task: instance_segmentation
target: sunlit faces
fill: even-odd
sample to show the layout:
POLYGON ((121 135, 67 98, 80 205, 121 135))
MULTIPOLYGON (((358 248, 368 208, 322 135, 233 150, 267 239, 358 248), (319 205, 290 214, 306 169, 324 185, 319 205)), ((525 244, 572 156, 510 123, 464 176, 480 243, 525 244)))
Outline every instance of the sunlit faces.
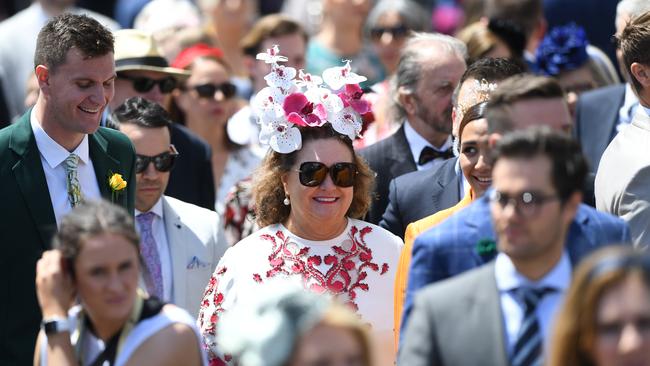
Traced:
POLYGON ((636 273, 628 276, 623 282, 604 292, 598 305, 596 317, 596 336, 593 355, 596 366, 620 366, 633 365, 637 366, 650 365, 650 292, 646 283, 641 279, 640 274, 636 273))
MULTIPOLYGON (((166 152, 170 150, 170 136, 169 131, 166 127, 152 128, 146 128, 138 126, 132 123, 122 123, 119 129, 128 136, 132 142, 138 155, 153 156, 166 152)), ((168 184, 170 172, 161 172, 156 169, 153 163, 150 163, 142 173, 136 174, 136 187, 135 208, 142 212, 146 212, 151 209, 163 194, 168 184)))
MULTIPOLYGON (((275 45, 277 45, 281 51, 282 55, 287 57, 289 61, 281 63, 282 65, 295 68, 297 70, 305 68, 305 64, 306 44, 305 39, 301 33, 295 33, 278 37, 270 38, 262 42, 260 49, 262 53, 271 48, 275 45)), ((255 65, 261 65, 266 70, 263 75, 269 74, 269 65, 261 62, 256 62, 255 65)))
POLYGON ((596 81, 587 63, 584 65, 574 70, 562 72, 557 79, 567 95, 567 101, 571 115, 571 116, 575 116, 575 109, 578 97, 583 92, 588 91, 597 87, 596 81))
POLYGON ((282 178, 284 189, 291 202, 291 210, 287 225, 293 233, 304 238, 311 239, 310 235, 320 235, 327 236, 331 234, 338 235, 345 227, 347 222, 345 216, 352 202, 353 196, 353 187, 340 187, 334 184, 330 175, 325 178, 319 186, 313 187, 307 187, 300 183, 298 169, 303 162, 320 162, 329 167, 336 163, 343 162, 353 163, 352 152, 341 142, 333 138, 308 141, 299 151, 296 162, 291 171, 284 174, 282 178))
POLYGON ((137 247, 121 235, 105 233, 100 235, 91 237, 84 241, 74 264, 75 272, 75 284, 78 296, 86 312, 94 322, 122 322, 129 316, 135 300, 139 276, 139 260, 137 247))
POLYGON ((551 162, 546 156, 538 155, 530 159, 516 158, 500 158, 493 167, 492 184, 495 191, 510 197, 522 197, 523 192, 531 192, 539 197, 546 197, 547 199, 534 205, 532 214, 524 216, 511 201, 504 207, 493 201, 490 206, 495 230, 498 240, 499 249, 510 257, 515 262, 530 262, 553 256, 559 257, 563 248, 565 231, 573 217, 573 212, 562 205, 557 197, 557 193, 551 182, 551 162))
POLYGON ((386 69, 388 73, 392 75, 395 71, 399 61, 401 49, 404 44, 409 31, 404 25, 403 20, 397 11, 388 11, 380 16, 375 26, 371 31, 371 37, 375 49, 383 65, 386 69))
POLYGON ((422 65, 422 72, 415 92, 412 96, 412 108, 414 116, 408 121, 414 124, 425 125, 430 129, 439 133, 451 133, 452 129, 451 110, 452 112, 451 99, 454 89, 459 82, 462 75, 465 70, 465 63, 454 54, 443 54, 435 53, 436 47, 424 51, 421 57, 426 60, 422 65))
MULTIPOLYGON (((115 81, 115 96, 111 104, 111 109, 115 109, 127 99, 133 97, 139 96, 162 105, 166 94, 162 93, 158 84, 157 84, 147 92, 139 92, 134 89, 133 82, 134 81, 118 77, 115 81)), ((131 79, 136 78, 148 78, 157 81, 165 79, 170 77, 170 75, 165 73, 155 71, 143 70, 131 70, 127 71, 121 71, 119 75, 124 75, 131 79)))
POLYGON ((365 366, 363 348, 360 340, 349 330, 327 325, 317 325, 301 337, 296 346, 293 359, 288 366, 365 366))
POLYGON ((75 140, 80 134, 92 134, 98 129, 102 113, 114 95, 114 81, 115 75, 113 53, 89 58, 84 55, 79 50, 72 48, 67 54, 65 62, 53 71, 40 64, 36 69, 37 78, 42 92, 46 101, 45 119, 41 121, 46 132, 54 139, 60 143, 59 139, 66 140, 75 140))
POLYGON ((458 90, 458 94, 456 98, 456 104, 454 112, 453 127, 453 135, 458 137, 458 131, 459 125, 463 118, 465 112, 469 108, 478 103, 476 96, 476 79, 472 78, 468 78, 461 84, 458 90))
POLYGON ((459 162, 463 173, 474 193, 474 197, 478 197, 482 196, 492 183, 492 168, 489 162, 488 155, 490 150, 488 144, 487 119, 479 119, 469 122, 463 129, 461 138, 459 162))
POLYGON ((566 101, 561 98, 555 98, 551 99, 545 98, 536 98, 515 102, 509 108, 509 116, 515 125, 515 129, 519 130, 534 126, 544 125, 554 130, 564 132, 570 135, 572 128, 572 121, 566 101))
POLYGON ((215 128, 222 128, 234 111, 236 106, 234 100, 225 96, 223 92, 216 91, 213 98, 204 98, 198 95, 195 89, 196 86, 207 84, 211 84, 220 85, 229 81, 229 72, 222 64, 215 60, 210 58, 198 58, 194 62, 191 70, 192 74, 185 83, 184 89, 176 95, 176 99, 178 106, 185 112, 187 126, 202 136, 215 128))

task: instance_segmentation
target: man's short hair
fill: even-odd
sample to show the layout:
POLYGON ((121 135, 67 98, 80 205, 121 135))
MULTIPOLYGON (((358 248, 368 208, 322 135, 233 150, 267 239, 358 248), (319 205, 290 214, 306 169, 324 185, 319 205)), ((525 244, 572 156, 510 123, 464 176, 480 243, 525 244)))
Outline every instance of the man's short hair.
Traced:
POLYGON ((452 98, 454 106, 456 105, 460 87, 466 80, 471 79, 480 80, 484 79, 488 82, 493 83, 503 80, 515 75, 523 73, 524 71, 519 64, 509 59, 503 58, 483 58, 471 63, 461 77, 459 84, 457 85, 452 98))
POLYGON ((112 121, 121 124, 133 124, 140 127, 149 128, 153 128, 170 127, 172 123, 168 114, 163 107, 156 103, 141 97, 133 97, 128 99, 115 109, 112 115, 112 121))
POLYGON ((393 108, 396 120, 401 121, 406 117, 406 112, 399 102, 398 97, 398 92, 401 87, 412 93, 417 89, 418 83, 422 76, 422 68, 423 64, 422 55, 422 51, 431 47, 432 43, 440 44, 440 51, 456 55, 459 59, 463 61, 467 59, 467 50, 465 45, 459 40, 451 36, 435 33, 419 33, 415 32, 407 41, 402 50, 400 59, 394 76, 392 85, 393 103, 393 108))
POLYGON ((563 133, 554 131, 546 126, 537 126, 528 129, 516 131, 506 135, 498 142, 494 151, 495 164, 501 158, 518 159, 516 158, 531 159, 539 155, 547 157, 551 163, 551 181, 562 203, 566 202, 574 192, 582 192, 588 169, 586 160, 579 143, 569 136, 563 133))
POLYGON ((278 14, 272 14, 263 17, 256 21, 251 29, 240 42, 240 46, 244 54, 253 57, 265 50, 261 50, 261 46, 263 42, 270 38, 276 38, 296 34, 301 35, 306 44, 308 40, 308 34, 299 23, 286 16, 278 14))
POLYGON ((110 30, 102 25, 97 20, 85 15, 79 15, 66 13, 50 20, 41 30, 38 34, 34 59, 34 67, 45 65, 51 72, 55 72, 59 66, 65 63, 68 51, 73 48, 77 49, 87 58, 102 56, 114 52, 114 39, 110 30))
POLYGON ((538 23, 544 17, 542 0, 485 0, 485 14, 488 19, 495 20, 505 21, 517 28, 524 34, 528 41, 538 23))
POLYGON ((562 88, 558 82, 553 78, 541 76, 535 76, 528 74, 521 74, 509 78, 500 83, 496 90, 492 92, 488 104, 486 118, 488 121, 488 129, 489 133, 504 133, 509 132, 515 129, 514 124, 509 114, 509 109, 514 103, 538 98, 547 99, 564 98, 564 93, 562 88))
POLYGON ((642 89, 642 86, 636 78, 631 72, 631 65, 636 62, 650 67, 650 12, 646 12, 641 15, 631 20, 617 37, 617 41, 618 47, 622 52, 626 70, 631 77, 632 84, 638 94, 642 89))

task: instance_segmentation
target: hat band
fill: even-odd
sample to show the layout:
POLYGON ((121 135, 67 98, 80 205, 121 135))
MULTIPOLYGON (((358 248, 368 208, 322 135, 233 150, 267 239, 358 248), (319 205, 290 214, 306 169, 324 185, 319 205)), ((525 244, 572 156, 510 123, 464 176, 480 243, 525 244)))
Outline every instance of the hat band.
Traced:
POLYGON ((168 62, 163 57, 157 56, 150 56, 146 57, 140 57, 120 59, 115 61, 116 67, 133 66, 149 66, 165 68, 169 66, 168 62))

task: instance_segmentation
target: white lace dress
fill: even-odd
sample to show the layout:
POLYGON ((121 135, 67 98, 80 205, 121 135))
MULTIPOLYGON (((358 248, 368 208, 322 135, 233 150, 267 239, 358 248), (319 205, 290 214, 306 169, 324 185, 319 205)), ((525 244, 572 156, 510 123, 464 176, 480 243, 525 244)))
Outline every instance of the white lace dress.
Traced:
POLYGON ((347 304, 359 314, 364 322, 369 323, 378 348, 383 353, 378 357, 387 361, 379 364, 392 364, 394 356, 393 345, 393 298, 395 273, 402 244, 401 239, 376 225, 353 219, 348 219, 348 224, 343 233, 334 239, 322 241, 312 241, 295 236, 281 224, 271 225, 261 229, 228 249, 220 261, 206 289, 202 302, 198 320, 210 361, 219 364, 230 361, 229 357, 220 352, 216 339, 216 325, 222 313, 240 302, 245 302, 256 295, 258 286, 269 279, 280 276, 301 282, 305 289, 318 293, 330 294, 347 304))

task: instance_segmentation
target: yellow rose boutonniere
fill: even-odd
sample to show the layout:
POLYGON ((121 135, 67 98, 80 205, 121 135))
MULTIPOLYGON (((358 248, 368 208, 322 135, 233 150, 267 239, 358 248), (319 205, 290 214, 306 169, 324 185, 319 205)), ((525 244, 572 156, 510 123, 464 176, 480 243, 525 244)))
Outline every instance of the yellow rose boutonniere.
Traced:
POLYGON ((114 204, 117 198, 118 198, 120 193, 124 191, 127 186, 127 182, 123 178, 121 174, 114 173, 109 173, 108 184, 111 190, 111 200, 114 204))

